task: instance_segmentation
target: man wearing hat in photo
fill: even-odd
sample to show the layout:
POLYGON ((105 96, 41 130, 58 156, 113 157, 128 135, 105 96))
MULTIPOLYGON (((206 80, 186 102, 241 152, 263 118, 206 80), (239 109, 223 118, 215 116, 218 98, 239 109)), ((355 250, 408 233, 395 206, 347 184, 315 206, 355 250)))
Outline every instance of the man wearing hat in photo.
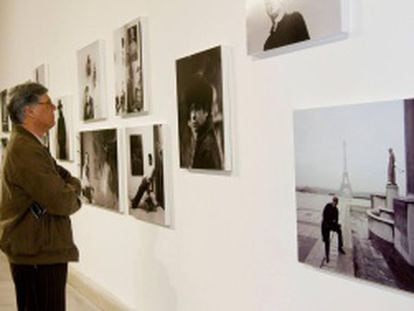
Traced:
POLYGON ((211 85, 206 80, 201 77, 196 77, 191 83, 186 92, 186 102, 188 106, 189 116, 188 125, 192 131, 195 143, 194 153, 193 154, 191 168, 200 169, 214 169, 218 170, 222 169, 222 165, 219 150, 215 133, 211 114, 211 110, 213 95, 213 90, 211 85))

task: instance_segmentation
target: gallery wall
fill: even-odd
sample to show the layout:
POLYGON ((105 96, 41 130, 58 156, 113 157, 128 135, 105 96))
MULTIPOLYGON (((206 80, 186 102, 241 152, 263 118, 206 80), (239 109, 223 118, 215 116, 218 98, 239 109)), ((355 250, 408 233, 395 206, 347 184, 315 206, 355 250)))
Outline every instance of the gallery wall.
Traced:
MULTIPOLYGON (((414 42, 412 38, 414 2, 407 0, 390 1, 382 0, 350 1, 350 33, 347 39, 286 54, 258 59, 247 56, 245 2, 232 0, 116 1, 89 1, 1 0, 0 5, 0 90, 32 78, 34 68, 43 63, 49 63, 49 89, 52 96, 74 95, 75 112, 78 108, 76 51, 98 39, 104 39, 106 51, 107 97, 114 98, 113 31, 140 15, 148 17, 148 35, 150 115, 122 119, 115 116, 114 105, 108 101, 108 117, 105 121, 85 124, 75 117, 74 124, 76 130, 145 125, 157 122, 165 123, 165 186, 171 221, 169 227, 150 224, 122 214, 86 205, 72 218, 75 236, 82 258, 73 267, 121 300, 132 310, 202 311, 235 310, 331 310, 334 306, 336 310, 413 310, 414 296, 408 293, 318 270, 298 263, 297 256, 293 135, 293 110, 304 108, 354 104, 414 96, 414 42), (228 46, 231 52, 229 76, 232 164, 232 171, 224 173, 207 173, 179 168, 179 158, 175 68, 175 60, 217 45, 228 46)), ((79 161, 62 164, 79 175, 79 161)))

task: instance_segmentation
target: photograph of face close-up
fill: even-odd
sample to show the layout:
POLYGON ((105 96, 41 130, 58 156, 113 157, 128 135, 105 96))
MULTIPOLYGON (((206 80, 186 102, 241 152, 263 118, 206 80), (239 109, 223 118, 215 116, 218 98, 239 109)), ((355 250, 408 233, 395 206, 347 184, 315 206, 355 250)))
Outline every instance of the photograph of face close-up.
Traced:
POLYGON ((177 97, 179 115, 180 165, 183 168, 215 170, 224 170, 228 169, 229 164, 226 158, 226 152, 230 152, 226 149, 226 117, 224 112, 226 107, 229 103, 224 100, 223 92, 225 92, 222 65, 223 63, 221 47, 216 47, 205 51, 182 58, 176 61, 177 97))

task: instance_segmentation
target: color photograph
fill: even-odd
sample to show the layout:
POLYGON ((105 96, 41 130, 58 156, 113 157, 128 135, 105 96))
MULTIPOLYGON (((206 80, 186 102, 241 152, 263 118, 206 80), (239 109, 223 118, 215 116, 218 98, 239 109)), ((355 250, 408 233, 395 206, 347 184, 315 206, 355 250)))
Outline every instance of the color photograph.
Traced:
POLYGON ((294 113, 294 122, 298 243, 298 255, 299 261, 325 271, 335 272, 404 290, 414 292, 414 99, 409 99, 398 100, 336 107, 299 110, 294 113))

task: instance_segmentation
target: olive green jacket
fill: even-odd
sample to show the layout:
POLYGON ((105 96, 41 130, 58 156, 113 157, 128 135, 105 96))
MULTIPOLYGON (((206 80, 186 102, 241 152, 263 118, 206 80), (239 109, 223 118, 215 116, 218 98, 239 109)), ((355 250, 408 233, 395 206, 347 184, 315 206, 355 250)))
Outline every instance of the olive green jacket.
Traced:
POLYGON ((80 182, 62 167, 58 166, 48 151, 35 136, 19 125, 14 125, 4 159, 1 183, 0 220, 0 247, 7 255, 10 262, 17 264, 52 264, 79 260, 78 250, 73 241, 71 225, 69 216, 78 210, 81 204, 78 198, 80 191, 80 182), (34 201, 43 208, 45 213, 41 215, 36 215, 31 208, 34 201))

